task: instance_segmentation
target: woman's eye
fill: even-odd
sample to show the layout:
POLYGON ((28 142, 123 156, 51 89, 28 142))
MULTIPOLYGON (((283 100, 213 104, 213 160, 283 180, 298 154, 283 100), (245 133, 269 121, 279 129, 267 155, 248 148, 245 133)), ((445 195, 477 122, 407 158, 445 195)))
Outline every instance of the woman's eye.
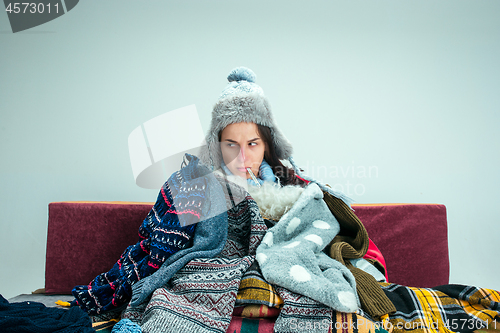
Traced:
POLYGON ((253 142, 249 143, 249 145, 255 146, 258 144, 256 142, 253 142))
POLYGON ((233 143, 228 143, 227 146, 230 147, 234 147, 237 145, 233 143))

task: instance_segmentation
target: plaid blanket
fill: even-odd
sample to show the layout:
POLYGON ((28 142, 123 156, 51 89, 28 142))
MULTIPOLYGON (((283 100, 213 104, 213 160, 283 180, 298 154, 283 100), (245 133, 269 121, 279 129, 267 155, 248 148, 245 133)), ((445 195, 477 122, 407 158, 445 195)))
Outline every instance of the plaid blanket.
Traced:
POLYGON ((499 325, 497 328, 500 332, 500 325, 493 320, 500 321, 500 295, 497 291, 470 286, 456 285, 445 285, 433 288, 415 288, 392 284, 381 284, 384 291, 396 307, 397 311, 389 316, 390 320, 390 325, 394 333, 411 331, 416 333, 423 332, 427 333, 440 332, 471 332, 491 326, 499 325))

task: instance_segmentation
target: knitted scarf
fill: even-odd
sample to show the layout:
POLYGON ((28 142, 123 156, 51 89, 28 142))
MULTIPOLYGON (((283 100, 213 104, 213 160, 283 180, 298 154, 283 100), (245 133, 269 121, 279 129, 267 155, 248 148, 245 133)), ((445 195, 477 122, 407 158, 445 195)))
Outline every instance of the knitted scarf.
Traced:
POLYGON ((71 291, 75 298, 73 302, 91 315, 101 314, 118 308, 128 303, 132 295, 132 286, 137 282, 141 282, 134 287, 136 301, 141 301, 146 298, 165 281, 181 268, 193 257, 211 257, 220 252, 225 242, 227 231, 225 202, 222 190, 207 168, 199 164, 198 158, 190 155, 185 155, 191 163, 172 175, 162 187, 155 204, 139 228, 139 235, 142 240, 126 249, 110 271, 100 274, 86 286, 77 286, 71 291), (223 209, 219 208, 221 201, 224 205, 223 209), (155 273, 162 267, 161 272, 155 273))
POLYGON ((341 226, 341 231, 330 243, 327 248, 329 256, 343 264, 348 268, 355 278, 357 291, 361 304, 363 310, 373 317, 378 319, 383 315, 395 312, 396 308, 385 294, 375 278, 371 275, 353 265, 354 259, 362 258, 366 254, 369 244, 369 240, 367 232, 361 221, 357 217, 352 210, 345 202, 324 190, 324 201, 341 226))

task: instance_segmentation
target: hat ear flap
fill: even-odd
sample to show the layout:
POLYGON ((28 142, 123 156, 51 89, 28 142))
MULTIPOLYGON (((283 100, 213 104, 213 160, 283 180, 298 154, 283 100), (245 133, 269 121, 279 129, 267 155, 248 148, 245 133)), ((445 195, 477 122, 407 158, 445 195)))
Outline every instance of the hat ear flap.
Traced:
POLYGON ((274 144, 275 146, 276 153, 279 159, 284 160, 289 158, 293 153, 293 148, 291 144, 281 132, 276 128, 275 127, 272 131, 274 144))

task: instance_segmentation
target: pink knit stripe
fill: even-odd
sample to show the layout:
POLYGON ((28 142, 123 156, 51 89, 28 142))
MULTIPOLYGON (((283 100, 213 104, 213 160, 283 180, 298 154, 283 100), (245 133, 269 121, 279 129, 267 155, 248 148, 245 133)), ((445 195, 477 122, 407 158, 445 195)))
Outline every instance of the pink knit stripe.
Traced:
POLYGON ((141 241, 140 244, 141 249, 145 252, 149 254, 150 253, 149 249, 145 248, 143 243, 145 242, 143 241, 141 241))
POLYGON ((156 265, 149 261, 148 260, 148 265, 153 268, 158 269, 159 269, 160 266, 156 265))
POLYGON ((164 192, 164 187, 161 188, 161 193, 163 197, 165 202, 168 206, 170 209, 171 205, 171 204, 166 195, 165 190, 164 192))
POLYGON ((200 217, 200 213, 193 210, 188 210, 178 211, 171 209, 170 209, 166 212, 169 213, 170 213, 178 215, 186 214, 190 214, 194 215, 199 218, 200 217))

